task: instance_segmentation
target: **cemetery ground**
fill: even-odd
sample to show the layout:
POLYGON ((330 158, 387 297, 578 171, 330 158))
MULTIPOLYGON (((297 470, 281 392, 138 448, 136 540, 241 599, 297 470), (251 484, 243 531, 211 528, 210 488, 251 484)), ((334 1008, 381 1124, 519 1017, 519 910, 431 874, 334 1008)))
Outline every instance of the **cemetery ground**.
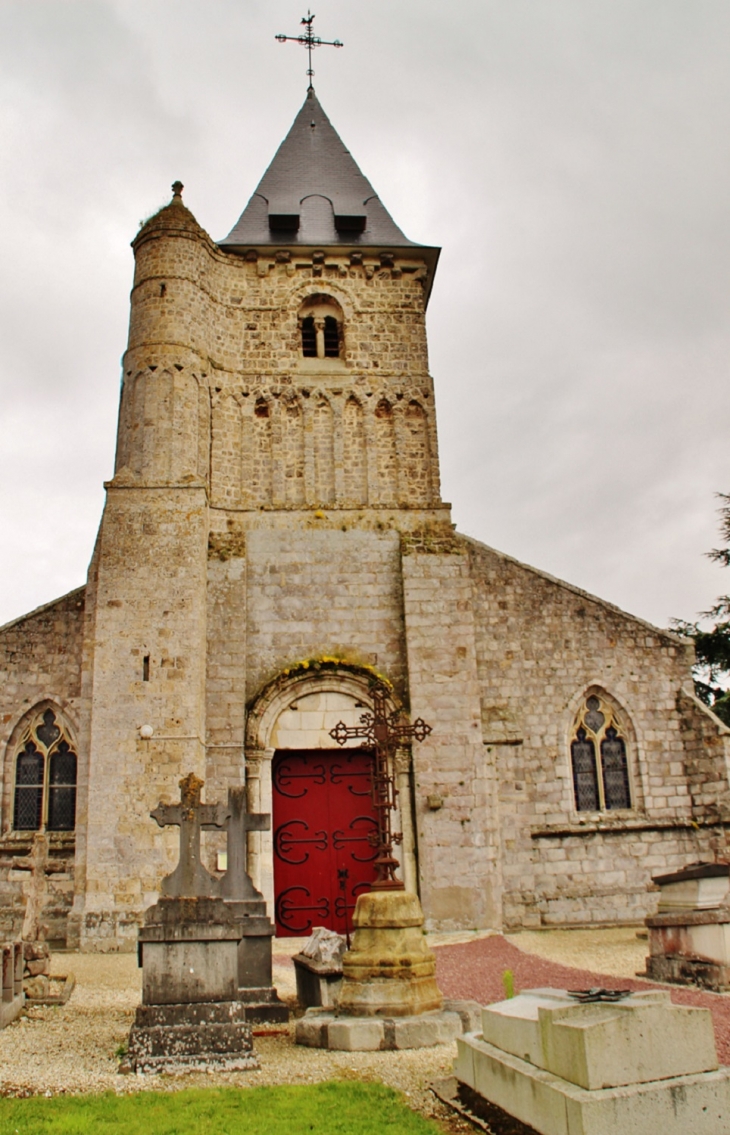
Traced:
MULTIPOLYGON (((135 955, 61 954, 54 955, 54 973, 75 972, 78 985, 66 1006, 32 1008, 0 1034, 0 1135, 29 1132, 59 1135, 111 1131, 238 1135, 316 1132, 320 1135, 379 1131, 418 1135, 441 1131, 464 1133, 475 1129, 446 1110, 429 1089, 430 1082, 450 1075, 456 1045, 398 1052, 350 1053, 296 1047, 293 1042, 293 1026, 255 1026, 255 1042, 261 1069, 252 1072, 146 1076, 120 1074, 119 1066, 142 986, 135 955), (277 1088, 251 1097, 252 1107, 242 1108, 240 1089, 277 1088), (174 1093, 166 1102, 163 1106, 159 1093, 174 1093)), ((629 988, 648 987, 634 975, 643 969, 649 943, 637 937, 637 927, 600 930, 534 931, 513 936, 435 935, 429 940, 436 948, 438 982, 445 996, 489 1002, 502 1000, 504 971, 512 971, 515 991, 543 986, 585 988, 595 985, 629 988)), ((712 1012, 720 1063, 730 1064, 730 996, 672 986, 674 1002, 709 1007, 712 1012)), ((275 941, 274 978, 283 998, 294 1004, 294 971, 289 957, 302 946, 299 940, 275 941)))

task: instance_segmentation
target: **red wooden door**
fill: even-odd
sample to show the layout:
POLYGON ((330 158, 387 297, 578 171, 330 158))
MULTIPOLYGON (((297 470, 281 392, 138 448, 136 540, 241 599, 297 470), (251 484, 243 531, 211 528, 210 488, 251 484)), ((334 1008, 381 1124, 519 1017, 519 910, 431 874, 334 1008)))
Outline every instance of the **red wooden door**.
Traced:
POLYGON ((285 751, 275 753, 272 771, 273 803, 275 911, 277 936, 310 935, 313 926, 324 926, 341 933, 352 928, 351 920, 357 896, 368 889, 376 874, 372 865, 377 853, 369 839, 378 829, 371 793, 372 756, 361 750, 330 751, 312 750, 299 752, 285 751))

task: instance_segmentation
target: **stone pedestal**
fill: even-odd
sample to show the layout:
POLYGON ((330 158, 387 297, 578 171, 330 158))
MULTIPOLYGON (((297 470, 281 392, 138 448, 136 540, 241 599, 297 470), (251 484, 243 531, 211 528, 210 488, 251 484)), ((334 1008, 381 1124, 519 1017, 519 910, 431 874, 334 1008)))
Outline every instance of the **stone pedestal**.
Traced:
POLYGON ((394 1017, 411 1016, 441 1009, 443 1000, 435 979, 435 956, 427 947, 423 927, 423 913, 417 896, 404 890, 384 891, 372 892, 359 896, 353 918, 354 934, 352 948, 343 957, 343 982, 338 1001, 339 1014, 351 1016, 373 1016, 394 1017))
POLYGON ((457 1040, 456 1078, 478 1097, 502 1109, 542 1135, 616 1135, 617 1131, 640 1135, 720 1135, 730 1129, 730 1069, 718 1067, 710 1010, 673 1006, 666 991, 637 992, 616 1003, 576 1003, 565 990, 540 989, 482 1009, 482 1031, 457 1040))
POLYGON ((276 990, 272 983, 272 953, 271 942, 275 929, 267 915, 265 901, 261 895, 258 899, 226 901, 226 905, 234 916, 241 935, 237 950, 238 1000, 246 1006, 246 1019, 256 1023, 288 1023, 289 1009, 279 998, 276 990))
POLYGON ((143 1003, 137 1010, 129 1041, 128 1062, 132 1071, 153 1072, 198 1068, 241 1070, 259 1067, 252 1049, 251 1027, 246 1018, 246 1007, 239 998, 239 945, 242 935, 242 926, 223 899, 209 897, 187 898, 163 898, 146 913, 144 926, 139 930, 139 959, 143 969, 143 1003))
POLYGON ((655 980, 697 985, 720 992, 730 990, 730 877, 727 864, 697 864, 675 873, 658 877, 653 880, 661 889, 658 914, 645 920, 649 933, 650 954, 647 960, 647 976, 655 980))
POLYGON ((221 895, 240 928, 241 934, 238 946, 238 998, 246 1007, 246 1019, 254 1022, 287 1023, 289 1018, 289 1009, 280 1000, 272 982, 272 955, 271 942, 275 929, 266 912, 266 904, 262 894, 255 888, 246 868, 247 832, 269 830, 271 817, 267 814, 250 813, 247 807, 245 786, 239 786, 228 789, 227 844, 227 870, 221 882, 221 895))
POLYGON ((467 1002, 444 1003, 435 980, 435 956, 427 947, 423 929, 423 915, 418 897, 403 890, 373 892, 359 896, 353 919, 355 930, 352 948, 342 958, 342 986, 334 1009, 310 1008, 296 1024, 296 1043, 308 1046, 349 1051, 365 1051, 416 1048, 451 1042, 457 1035, 472 1028, 477 1005, 467 1002))

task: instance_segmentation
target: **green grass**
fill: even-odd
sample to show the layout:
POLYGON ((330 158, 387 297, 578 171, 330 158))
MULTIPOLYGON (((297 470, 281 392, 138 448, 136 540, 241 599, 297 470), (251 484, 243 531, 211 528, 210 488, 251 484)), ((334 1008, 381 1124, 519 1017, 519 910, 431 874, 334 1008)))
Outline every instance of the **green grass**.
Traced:
POLYGON ((259 1087, 248 1089, 188 1089, 179 1091, 92 1095, 0 1099, 0 1135, 104 1135, 121 1132, 125 1135, 303 1135, 312 1131, 319 1135, 436 1135, 440 1130, 435 1123, 411 1111, 395 1091, 380 1084, 349 1080, 302 1086, 259 1087))

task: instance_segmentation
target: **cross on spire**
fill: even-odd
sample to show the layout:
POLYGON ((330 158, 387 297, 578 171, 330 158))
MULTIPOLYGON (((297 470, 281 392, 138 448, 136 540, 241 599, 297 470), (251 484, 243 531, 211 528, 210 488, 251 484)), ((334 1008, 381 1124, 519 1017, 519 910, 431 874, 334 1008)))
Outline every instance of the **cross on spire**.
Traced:
POLYGON ((314 48, 325 45, 333 46, 337 48, 342 47, 343 43, 339 40, 325 41, 313 34, 313 23, 315 16, 309 9, 307 16, 301 19, 301 24, 306 27, 306 31, 297 37, 293 37, 278 33, 275 37, 278 42, 282 43, 289 41, 297 42, 308 49, 308 67, 307 74, 309 79, 308 90, 313 90, 313 83, 314 71, 312 67, 312 52, 314 48))

